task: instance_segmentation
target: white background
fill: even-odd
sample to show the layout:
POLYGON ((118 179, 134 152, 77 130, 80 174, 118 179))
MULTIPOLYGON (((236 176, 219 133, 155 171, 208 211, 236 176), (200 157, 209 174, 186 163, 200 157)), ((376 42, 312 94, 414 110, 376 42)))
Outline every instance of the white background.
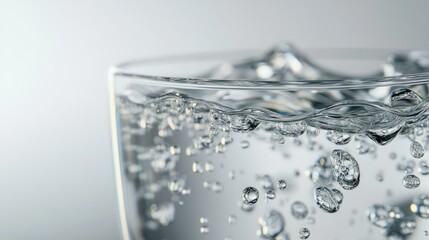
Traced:
POLYGON ((429 30, 428 1, 339 1, 225 1, 91 1, 85 0, 65 1, 46 1, 0 0, 0 239, 84 239, 99 240, 120 239, 120 233, 116 205, 109 123, 107 87, 107 70, 110 65, 124 60, 168 54, 190 53, 213 50, 264 48, 284 40, 291 41, 301 48, 312 47, 344 47, 422 49, 429 49, 429 30))

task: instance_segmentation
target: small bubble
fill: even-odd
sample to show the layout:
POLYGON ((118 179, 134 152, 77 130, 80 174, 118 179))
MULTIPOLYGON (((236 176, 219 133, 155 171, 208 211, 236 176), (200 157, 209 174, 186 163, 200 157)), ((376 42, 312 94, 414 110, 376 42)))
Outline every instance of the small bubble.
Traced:
POLYGON ((276 192, 273 190, 271 189, 267 191, 265 195, 266 198, 271 200, 275 199, 276 195, 276 192))
POLYGON ((395 160, 397 158, 397 154, 393 152, 392 151, 389 155, 389 157, 391 160, 395 160))
POLYGON ((252 187, 247 187, 243 190, 242 195, 242 199, 243 203, 247 205, 251 205, 255 204, 258 200, 259 196, 259 192, 256 188, 252 187))
POLYGON ((180 147, 176 146, 170 146, 170 149, 169 150, 172 155, 178 155, 182 152, 181 151, 180 147))
POLYGON ((308 239, 310 235, 310 233, 309 229, 305 228, 301 228, 299 231, 300 239, 308 239))
POLYGON ((208 226, 204 226, 200 227, 200 233, 205 234, 209 233, 210 230, 209 230, 208 226))
POLYGON ((263 238, 270 238, 268 239, 275 237, 280 234, 283 230, 285 225, 283 216, 278 211, 272 210, 266 214, 258 219, 259 230, 257 233, 257 235, 263 238))
POLYGON ((171 181, 170 181, 168 185, 169 190, 174 193, 181 193, 183 190, 185 186, 185 181, 182 179, 175 179, 171 181))
POLYGON ((307 216, 309 211, 307 206, 302 202, 300 201, 295 201, 291 206, 291 212, 293 216, 297 219, 303 219, 307 216))
POLYGON ((245 149, 249 147, 250 143, 248 141, 244 140, 240 142, 240 144, 241 148, 245 149))
POLYGON ((339 132, 340 131, 329 130, 328 132, 327 130, 326 136, 328 140, 336 144, 337 145, 344 145, 350 142, 352 135, 351 134, 339 132))
POLYGON ((233 138, 228 135, 227 135, 221 138, 221 144, 223 145, 227 145, 233 142, 233 138))
POLYGON ((212 162, 209 161, 205 163, 205 167, 204 168, 206 172, 212 172, 216 169, 215 168, 212 162))
POLYGON ((422 145, 416 141, 412 141, 411 146, 410 144, 410 149, 411 155, 415 158, 420 158, 424 156, 424 151, 425 151, 422 145))
POLYGON ((228 175, 229 179, 234 180, 235 178, 235 171, 231 170, 232 171, 229 171, 228 175))
POLYGON ((381 182, 384 180, 384 177, 382 173, 378 173, 376 176, 376 181, 381 182))
POLYGON ((425 230, 424 232, 424 236, 429 236, 429 231, 425 230))
POLYGON ((234 225, 236 223, 236 219, 237 219, 235 215, 230 215, 228 218, 228 222, 230 225, 234 225))
POLYGON ((201 164, 197 161, 195 161, 194 163, 193 161, 192 167, 192 171, 195 173, 201 173, 203 172, 203 168, 201 164))
POLYGON ((280 180, 279 180, 277 185, 278 189, 282 190, 286 189, 288 185, 286 181, 282 179, 280 180))
POLYGON ((307 220, 307 223, 311 225, 313 225, 315 222, 315 218, 311 217, 310 216, 307 220))
POLYGON ((208 218, 203 217, 202 216, 199 220, 201 224, 207 224, 209 222, 208 218))
POLYGON ((214 192, 218 193, 222 191, 223 190, 223 186, 220 182, 216 181, 214 181, 211 185, 211 190, 214 192))
POLYGON ((404 177, 402 182, 404 187, 408 188, 409 189, 413 189, 417 188, 420 184, 420 179, 416 176, 412 174, 409 174, 404 177))

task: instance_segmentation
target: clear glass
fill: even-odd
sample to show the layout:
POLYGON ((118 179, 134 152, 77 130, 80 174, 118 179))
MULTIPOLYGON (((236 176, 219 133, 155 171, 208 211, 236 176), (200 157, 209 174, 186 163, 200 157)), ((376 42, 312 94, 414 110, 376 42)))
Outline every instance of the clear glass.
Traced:
POLYGON ((429 147, 427 121, 429 74, 423 71, 428 63, 427 53, 415 52, 406 56, 418 56, 418 69, 413 69, 416 58, 400 59, 389 66, 389 51, 356 49, 352 50, 315 49, 306 51, 312 60, 282 50, 275 63, 272 55, 249 51, 170 57, 125 63, 111 69, 110 76, 112 125, 115 166, 123 239, 304 239, 308 229, 311 239, 425 239, 428 230, 429 202, 413 203, 422 194, 429 194, 428 167, 421 155, 429 147), (280 76, 277 71, 286 62, 289 69, 283 73, 294 77, 280 76), (420 178, 419 187, 416 179, 411 176, 420 178), (255 190, 260 194, 256 201, 255 190))

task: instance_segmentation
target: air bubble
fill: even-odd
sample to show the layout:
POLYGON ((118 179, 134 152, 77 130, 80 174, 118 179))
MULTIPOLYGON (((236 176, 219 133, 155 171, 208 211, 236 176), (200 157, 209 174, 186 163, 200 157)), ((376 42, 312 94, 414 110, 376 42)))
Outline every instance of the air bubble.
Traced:
POLYGON ((330 131, 327 131, 327 135, 326 135, 328 140, 336 144, 337 145, 344 145, 350 142, 352 136, 351 135, 351 134, 341 132, 332 130, 328 130, 330 131))
POLYGON ((291 212, 293 216, 297 219, 303 219, 307 216, 309 212, 308 208, 304 203, 300 201, 295 201, 291 206, 291 212))
POLYGON ((258 219, 258 223, 260 231, 260 237, 267 238, 273 238, 280 234, 283 231, 285 223, 282 214, 277 211, 273 210, 272 210, 266 214, 258 219))
POLYGON ((408 188, 409 189, 413 189, 417 188, 420 184, 420 179, 416 176, 412 174, 409 174, 404 177, 402 182, 404 187, 408 188))
POLYGON ((415 198, 410 206, 410 210, 416 215, 420 217, 425 219, 429 219, 429 195, 423 194, 421 194, 415 198))
POLYGON ((301 228, 299 231, 299 235, 300 239, 308 239, 310 235, 310 233, 309 229, 305 228, 301 228))
POLYGON ((348 153, 342 150, 336 150, 332 151, 331 158, 331 162, 334 171, 333 174, 337 181, 343 189, 347 190, 351 190, 358 186, 360 181, 360 173, 359 166, 356 160, 348 153))
POLYGON ((280 180, 279 180, 277 184, 277 188, 280 190, 282 190, 286 189, 288 185, 286 181, 282 179, 280 180))
POLYGON ((256 188, 252 187, 247 187, 243 190, 242 195, 242 199, 243 203, 247 205, 251 205, 255 204, 258 200, 259 196, 259 192, 256 188))
POLYGON ((411 154, 414 158, 420 158, 424 156, 425 151, 422 145, 419 143, 413 140, 410 146, 410 150, 411 154))

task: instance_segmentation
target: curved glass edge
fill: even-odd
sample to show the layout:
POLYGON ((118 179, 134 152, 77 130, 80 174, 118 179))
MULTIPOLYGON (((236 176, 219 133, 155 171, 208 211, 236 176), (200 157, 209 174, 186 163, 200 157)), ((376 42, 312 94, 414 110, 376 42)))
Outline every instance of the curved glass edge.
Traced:
MULTIPOLYGON (((266 81, 258 79, 243 79, 233 80, 206 78, 190 77, 182 77, 163 75, 146 74, 129 68, 137 66, 143 66, 153 64, 161 65, 166 63, 170 64, 176 62, 188 61, 217 60, 232 58, 238 58, 233 54, 240 55, 249 55, 249 53, 259 53, 263 51, 247 50, 249 51, 235 51, 215 53, 206 53, 163 57, 124 62, 110 68, 110 72, 114 75, 127 77, 144 81, 144 84, 160 86, 173 87, 184 89, 224 89, 247 90, 284 90, 288 91, 307 90, 339 90, 362 89, 391 86, 410 86, 429 83, 429 72, 425 72, 385 77, 355 77, 342 80, 309 80, 287 81, 282 82, 266 81)), ((370 49, 365 50, 359 49, 355 49, 349 53, 340 49, 336 51, 332 49, 325 49, 314 55, 319 56, 324 59, 351 60, 369 60, 380 59, 388 53, 392 53, 393 51, 370 49)), ((408 51, 411 52, 429 52, 421 49, 421 51, 408 51)))
POLYGON ((117 109, 116 103, 115 88, 115 74, 112 68, 109 72, 108 80, 109 82, 109 100, 110 110, 111 132, 114 167, 115 180, 119 214, 119 218, 121 230, 122 238, 124 240, 131 240, 130 231, 127 219, 125 201, 124 188, 122 176, 122 168, 121 159, 118 130, 117 121, 118 118, 116 109, 117 109))

